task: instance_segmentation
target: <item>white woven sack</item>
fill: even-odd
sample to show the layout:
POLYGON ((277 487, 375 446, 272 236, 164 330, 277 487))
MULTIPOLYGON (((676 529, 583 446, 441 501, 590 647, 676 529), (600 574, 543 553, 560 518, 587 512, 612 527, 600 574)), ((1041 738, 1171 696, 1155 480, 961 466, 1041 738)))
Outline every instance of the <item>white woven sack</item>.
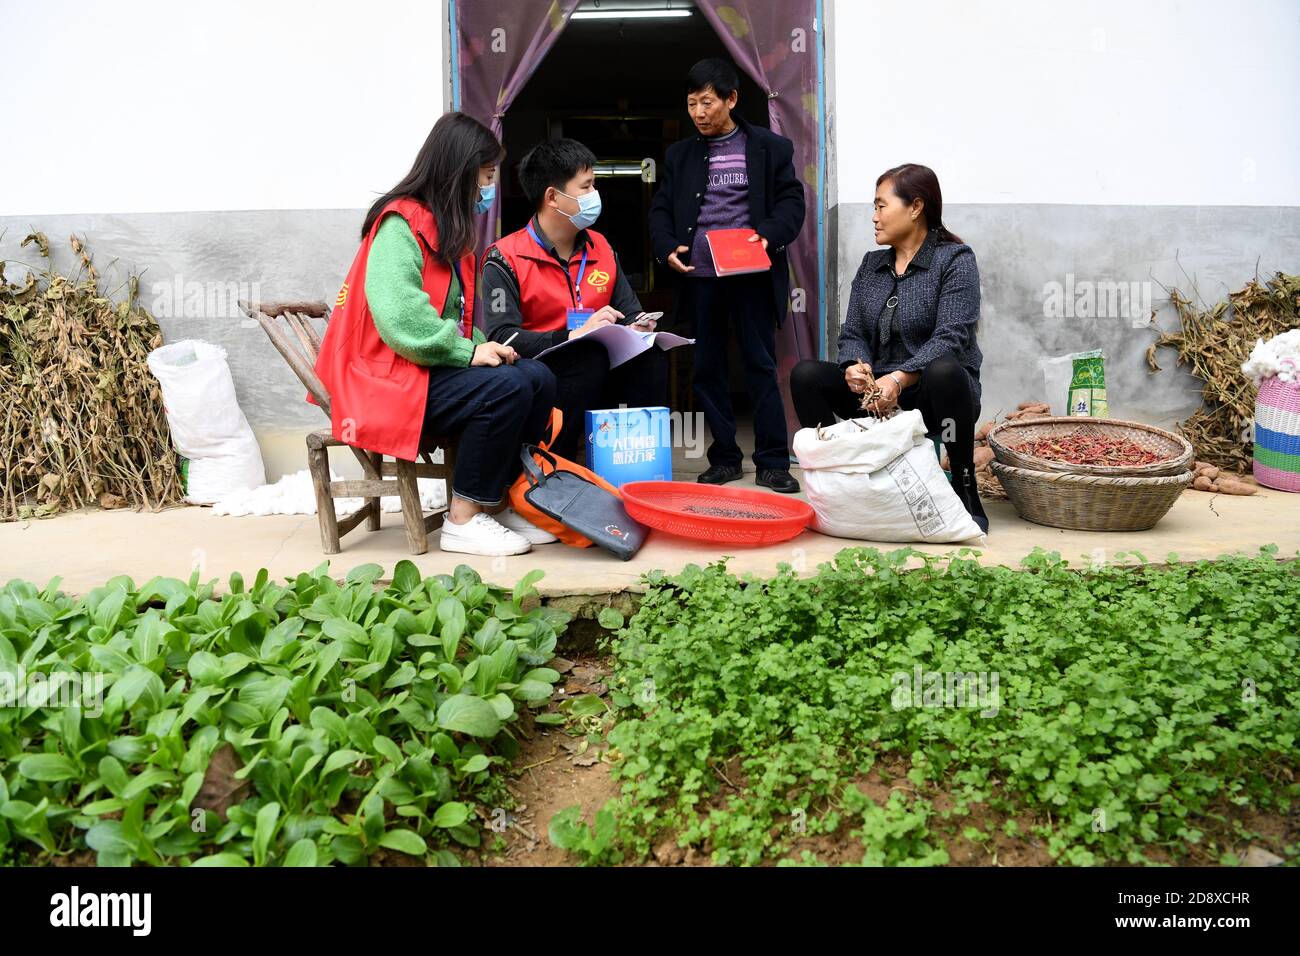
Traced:
POLYGON ((902 411, 886 421, 870 417, 845 421, 821 429, 807 428, 795 432, 793 448, 803 473, 808 500, 815 513, 813 529, 831 536, 885 542, 951 543, 984 537, 941 470, 919 410, 902 411))
POLYGON ((189 461, 184 500, 193 504, 210 504, 232 492, 257 487, 265 484, 265 470, 258 443, 238 403, 224 348, 197 340, 182 340, 156 349, 147 356, 147 365, 161 384, 166 415, 175 449, 189 461))

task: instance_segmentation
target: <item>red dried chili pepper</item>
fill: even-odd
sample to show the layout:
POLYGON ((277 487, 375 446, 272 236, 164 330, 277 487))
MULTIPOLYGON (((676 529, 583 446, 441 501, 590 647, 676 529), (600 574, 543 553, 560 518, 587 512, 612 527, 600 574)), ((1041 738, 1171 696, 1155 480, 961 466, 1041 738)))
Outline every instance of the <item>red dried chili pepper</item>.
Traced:
POLYGON ((1042 438, 1012 446, 1013 450, 1023 454, 1071 464, 1116 466, 1117 467, 1150 465, 1167 459, 1160 455, 1142 447, 1131 440, 1107 435, 1089 435, 1074 433, 1053 438, 1042 438))

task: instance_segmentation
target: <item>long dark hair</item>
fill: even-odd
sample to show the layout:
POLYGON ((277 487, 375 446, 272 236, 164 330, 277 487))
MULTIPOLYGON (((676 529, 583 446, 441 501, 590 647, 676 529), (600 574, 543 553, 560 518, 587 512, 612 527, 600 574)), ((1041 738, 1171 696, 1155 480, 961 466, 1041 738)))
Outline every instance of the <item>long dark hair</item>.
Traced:
POLYGON ((937 232, 937 241, 944 242, 962 243, 961 239, 942 224, 942 195, 938 179, 933 170, 924 165, 908 163, 891 168, 880 175, 875 183, 877 187, 887 180, 891 181, 893 191, 905 205, 909 205, 917 198, 921 198, 928 228, 937 232))
POLYGON ((436 257, 449 264, 472 248, 474 241, 474 207, 479 196, 478 177, 480 166, 501 163, 505 150, 490 130, 471 116, 458 112, 448 112, 438 119, 419 151, 410 171, 399 183, 372 204, 361 229, 361 239, 365 239, 385 206, 394 199, 408 197, 418 200, 432 211, 438 230, 438 249, 434 250, 436 257))

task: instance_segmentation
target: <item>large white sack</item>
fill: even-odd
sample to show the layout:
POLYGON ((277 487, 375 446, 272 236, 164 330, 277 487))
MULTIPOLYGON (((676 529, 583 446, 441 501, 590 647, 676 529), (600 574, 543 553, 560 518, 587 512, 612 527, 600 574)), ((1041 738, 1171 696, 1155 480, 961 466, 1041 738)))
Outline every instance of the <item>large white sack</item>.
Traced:
POLYGON ((262 486, 266 476, 259 446, 237 400, 224 348, 197 340, 183 340, 157 348, 147 356, 147 365, 161 384, 165 410, 173 442, 179 454, 188 460, 184 500, 193 504, 210 504, 231 492, 262 486))
POLYGON ((870 417, 844 421, 822 429, 804 428, 796 432, 792 447, 801 467, 808 500, 816 513, 812 528, 829 536, 887 542, 952 543, 984 536, 968 514, 939 465, 919 410, 902 411, 887 420, 870 417))

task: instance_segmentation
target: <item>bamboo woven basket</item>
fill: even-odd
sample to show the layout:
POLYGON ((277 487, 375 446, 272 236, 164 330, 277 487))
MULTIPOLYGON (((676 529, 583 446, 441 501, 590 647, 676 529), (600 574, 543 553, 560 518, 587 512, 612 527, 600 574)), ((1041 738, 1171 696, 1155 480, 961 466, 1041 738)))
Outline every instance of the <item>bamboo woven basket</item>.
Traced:
POLYGON ((990 465, 1019 515, 1029 521, 1051 527, 1092 531, 1135 531, 1150 529, 1167 513, 1193 478, 1191 470, 1177 475, 1144 477, 1084 475, 1035 471, 995 462, 990 465))
POLYGON ((997 462, 1032 471, 1114 477, 1143 477, 1174 476, 1190 469, 1193 458, 1193 447, 1182 436, 1139 422, 1073 417, 1054 417, 1045 419, 1008 421, 997 426, 988 434, 988 441, 997 462), (1125 466, 1081 465, 1051 460, 1015 451, 1012 446, 1044 438, 1062 437, 1080 431, 1105 434, 1110 437, 1130 440, 1141 447, 1162 456, 1163 460, 1149 465, 1125 466))

